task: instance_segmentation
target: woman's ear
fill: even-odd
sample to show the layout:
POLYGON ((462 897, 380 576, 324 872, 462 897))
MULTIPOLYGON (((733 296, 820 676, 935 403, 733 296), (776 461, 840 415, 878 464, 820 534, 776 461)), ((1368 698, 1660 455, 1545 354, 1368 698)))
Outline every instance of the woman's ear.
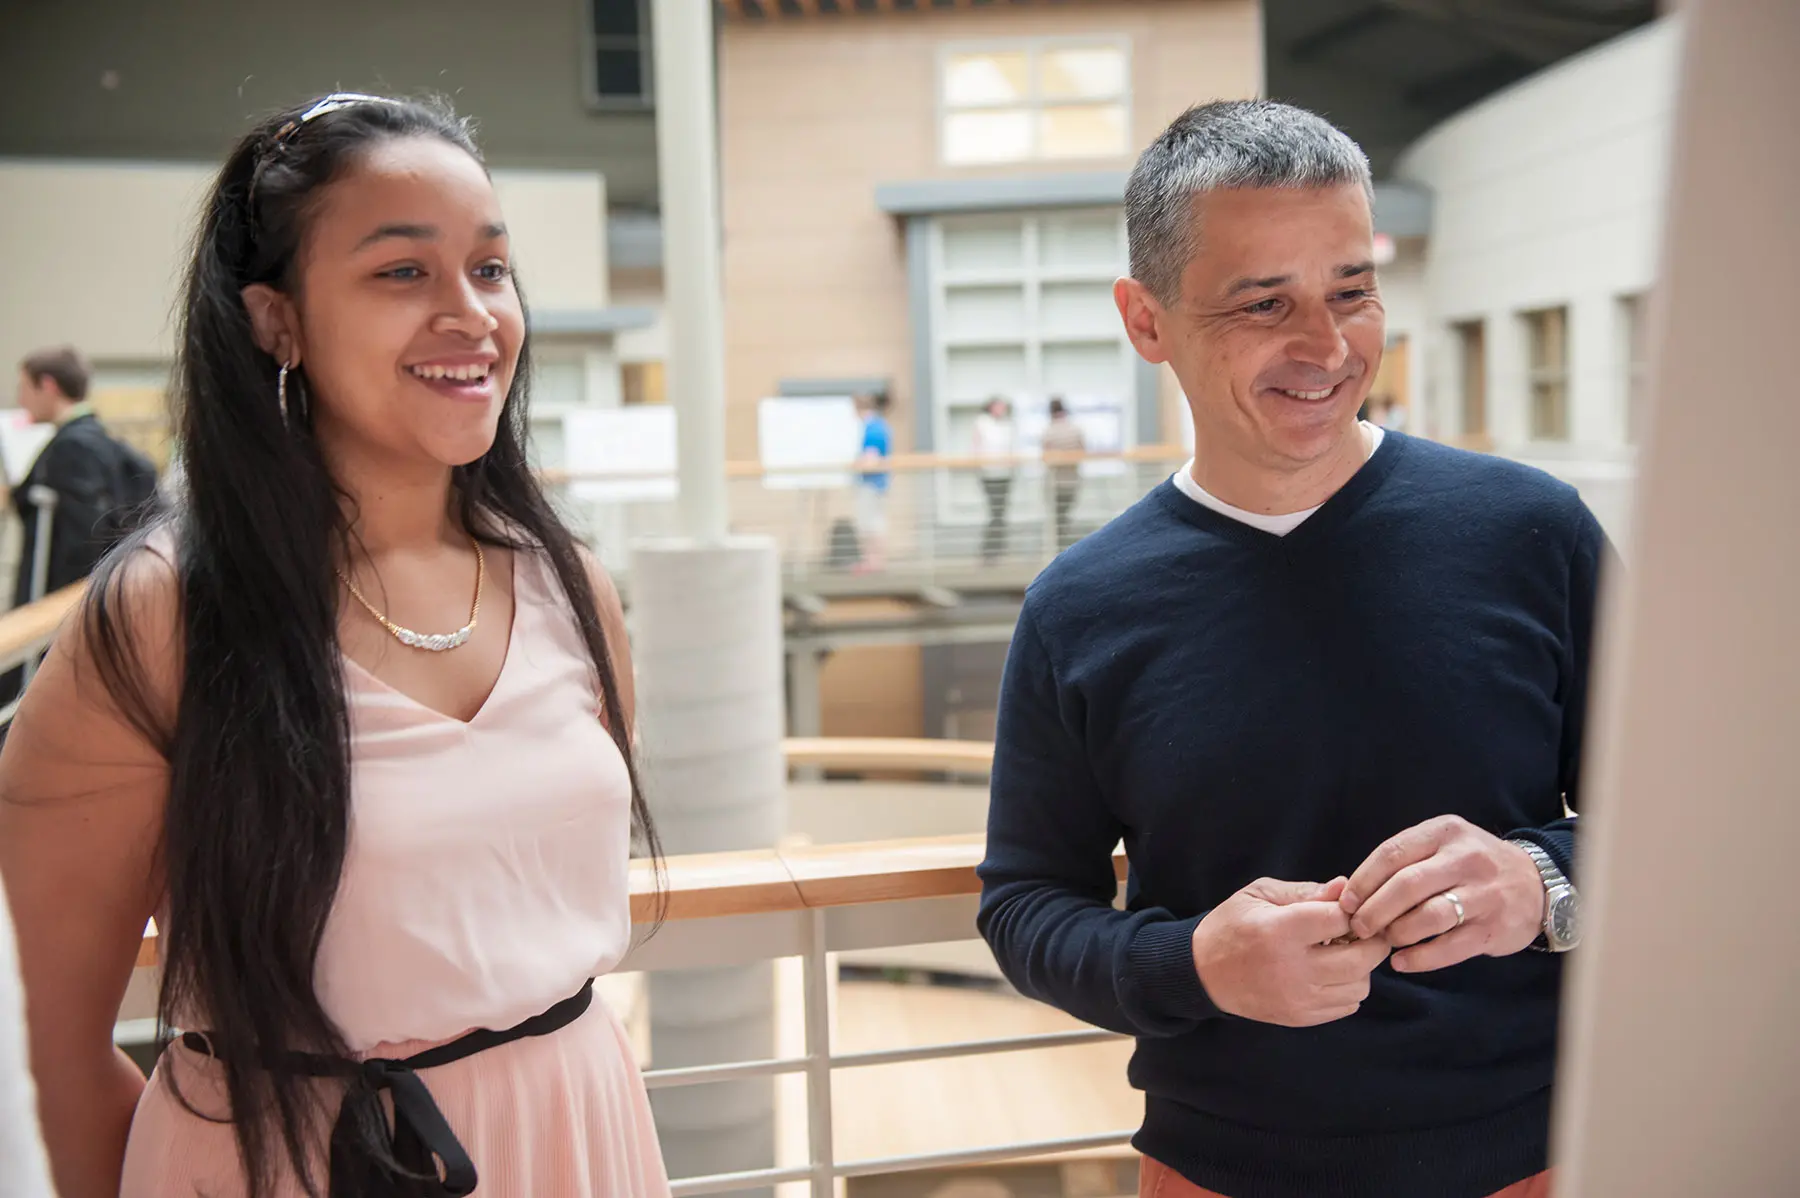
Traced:
POLYGON ((302 350, 297 313, 290 298, 269 284, 258 283, 242 288, 241 296, 249 315, 258 346, 279 362, 292 368, 301 364, 302 350))

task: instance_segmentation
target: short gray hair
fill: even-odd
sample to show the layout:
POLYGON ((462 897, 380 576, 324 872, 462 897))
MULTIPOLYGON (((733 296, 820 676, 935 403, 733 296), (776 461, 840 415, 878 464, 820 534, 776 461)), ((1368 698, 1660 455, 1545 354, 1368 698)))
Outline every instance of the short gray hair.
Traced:
POLYGON ((1374 189, 1367 157, 1350 137, 1314 113, 1287 104, 1264 100, 1217 101, 1192 107, 1175 120, 1139 158, 1124 192, 1131 274, 1163 304, 1174 305, 1180 298, 1182 273, 1198 248, 1194 199, 1208 191, 1239 188, 1321 188, 1349 184, 1361 185, 1373 205, 1374 189))

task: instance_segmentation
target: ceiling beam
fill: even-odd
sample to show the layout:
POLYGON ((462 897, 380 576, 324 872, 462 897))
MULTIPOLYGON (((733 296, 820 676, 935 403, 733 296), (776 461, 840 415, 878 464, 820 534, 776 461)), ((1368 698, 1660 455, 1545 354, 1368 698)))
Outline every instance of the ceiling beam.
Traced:
POLYGON ((1521 0, 1382 0, 1385 5, 1396 12, 1429 21, 1448 31, 1543 66, 1635 27, 1637 22, 1628 17, 1598 18, 1573 15, 1544 0, 1521 10, 1521 0))
POLYGON ((1536 64, 1511 54, 1502 53, 1416 82, 1402 90, 1402 100, 1406 105, 1434 114, 1447 114, 1458 110, 1533 73, 1536 64))
POLYGON ((1292 62, 1301 63, 1315 61, 1346 42, 1398 18, 1399 13, 1378 3, 1351 12, 1293 40, 1287 47, 1287 56, 1292 62))

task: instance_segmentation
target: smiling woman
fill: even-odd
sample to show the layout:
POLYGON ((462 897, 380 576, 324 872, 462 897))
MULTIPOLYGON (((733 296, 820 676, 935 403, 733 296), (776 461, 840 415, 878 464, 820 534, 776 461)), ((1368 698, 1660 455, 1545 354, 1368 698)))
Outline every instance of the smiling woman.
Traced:
POLYGON ((237 145, 206 201, 183 306, 177 411, 188 492, 182 508, 102 564, 79 620, 38 673, 0 758, 0 865, 15 907, 46 1141, 62 1198, 436 1194, 626 1196, 667 1193, 646 1097, 616 1022, 591 1004, 591 978, 617 964, 629 940, 627 858, 657 848, 633 769, 631 672, 616 591, 555 516, 526 465, 527 321, 494 191, 465 125, 442 106, 341 94, 270 118, 237 145), (147 1084, 111 1047, 110 1030, 146 916, 162 929, 161 1020, 186 1030, 147 1084))

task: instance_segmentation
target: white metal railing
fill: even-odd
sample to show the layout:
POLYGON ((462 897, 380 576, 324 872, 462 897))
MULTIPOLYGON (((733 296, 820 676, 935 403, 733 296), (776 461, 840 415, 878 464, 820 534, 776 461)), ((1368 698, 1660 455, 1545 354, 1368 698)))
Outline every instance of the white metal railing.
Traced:
MULTIPOLYGON (((839 1053, 833 1049, 829 999, 834 953, 969 939, 973 929, 978 886, 972 870, 981 853, 980 836, 842 846, 779 856, 773 890, 748 909, 735 900, 716 904, 730 913, 681 918, 699 893, 683 883, 684 859, 671 860, 672 905, 668 922, 626 958, 621 970, 652 970, 723 966, 797 955, 802 960, 805 1046, 800 1056, 648 1071, 644 1080, 651 1090, 799 1074, 806 1079, 807 1163, 672 1180, 676 1198, 805 1181, 813 1198, 831 1198, 836 1180, 909 1171, 950 1168, 1122 1146, 1134 1133, 1127 1129, 895 1156, 839 1159, 832 1121, 833 1077, 841 1070, 1095 1044, 1127 1039, 1103 1030, 1080 1030, 951 1042, 918 1047, 839 1053), (886 872, 861 872, 856 861, 863 856, 882 862, 886 872), (791 894, 778 882, 782 872, 798 880, 791 894), (820 859, 836 862, 821 870, 820 859)), ((702 875, 730 875, 724 856, 695 860, 702 875)), ((767 886, 771 880, 747 876, 720 886, 767 886)), ((747 865, 768 856, 743 854, 747 865)))

